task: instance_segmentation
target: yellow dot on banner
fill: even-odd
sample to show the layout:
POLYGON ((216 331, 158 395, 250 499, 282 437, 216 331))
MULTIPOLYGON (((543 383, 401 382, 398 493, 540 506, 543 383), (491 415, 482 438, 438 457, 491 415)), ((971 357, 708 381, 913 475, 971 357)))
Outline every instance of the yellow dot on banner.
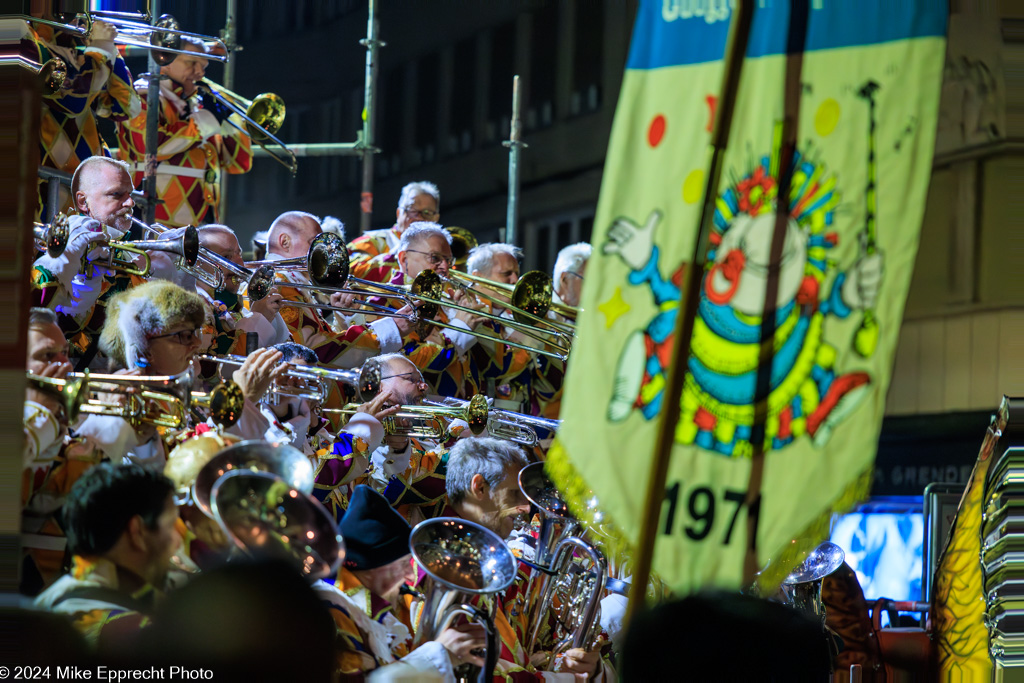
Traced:
POLYGON ((838 122, 840 115, 840 108, 838 103, 835 99, 829 98, 821 103, 817 110, 814 121, 815 129, 818 134, 823 137, 827 136, 832 133, 838 122))
POLYGON ((691 204, 698 202, 702 196, 704 188, 704 169, 696 169, 687 175, 682 186, 682 197, 685 202, 691 204))
POLYGON ((598 310, 605 316, 606 329, 612 327, 619 318, 632 308, 623 300, 621 287, 616 287, 612 296, 606 301, 598 306, 598 310))

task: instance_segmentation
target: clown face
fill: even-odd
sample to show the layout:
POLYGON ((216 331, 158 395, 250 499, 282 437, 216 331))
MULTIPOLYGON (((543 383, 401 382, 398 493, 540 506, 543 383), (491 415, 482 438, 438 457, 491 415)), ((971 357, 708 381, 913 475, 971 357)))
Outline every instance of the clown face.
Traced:
MULTIPOLYGON (((765 301, 772 239, 775 222, 774 213, 765 213, 754 217, 744 214, 738 215, 724 234, 716 252, 714 264, 708 276, 706 287, 710 297, 717 303, 723 303, 748 316, 761 317, 765 301)), ((794 219, 788 218, 782 256, 777 301, 778 306, 782 306, 794 299, 804 278, 805 272, 807 238, 794 219)))

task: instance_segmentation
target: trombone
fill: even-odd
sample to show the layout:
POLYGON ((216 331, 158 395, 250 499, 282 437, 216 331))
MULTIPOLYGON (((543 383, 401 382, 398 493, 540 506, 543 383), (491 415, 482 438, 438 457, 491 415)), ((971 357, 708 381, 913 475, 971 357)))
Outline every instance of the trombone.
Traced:
MULTIPOLYGON (((388 296, 400 299, 410 306, 416 307, 408 293, 397 288, 349 276, 349 256, 344 242, 337 236, 331 233, 321 233, 312 240, 306 256, 283 259, 246 262, 247 267, 272 267, 275 272, 308 272, 311 283, 283 282, 282 286, 326 294, 339 293, 352 293, 363 297, 376 296, 388 296), (382 290, 378 292, 343 287, 348 283, 355 283, 382 290)), ((353 314, 366 313, 388 317, 402 318, 412 321, 419 320, 415 314, 404 314, 389 306, 364 299, 359 303, 364 308, 351 308, 301 301, 289 300, 283 305, 353 314)))
POLYGON ((568 308, 561 304, 553 304, 553 290, 551 278, 541 271, 530 271, 522 275, 514 285, 495 282, 488 279, 458 271, 450 271, 444 282, 489 302, 492 306, 496 304, 509 310, 516 321, 523 324, 543 325, 549 327, 552 334, 570 335, 574 334, 574 325, 555 321, 545 316, 554 307, 568 308))
POLYGON ((61 255, 65 250, 69 236, 68 218, 62 212, 58 212, 50 224, 33 223, 33 231, 36 247, 40 251, 46 251, 49 256, 54 258, 61 255))
POLYGON ((246 133, 264 149, 278 162, 290 170, 293 175, 297 172, 297 158, 294 152, 275 135, 284 122, 286 111, 284 100, 280 96, 273 93, 262 93, 249 100, 204 77, 197 83, 198 87, 206 89, 210 94, 247 122, 244 127, 228 119, 233 126, 246 133), (282 153, 276 153, 264 142, 268 139, 281 148, 282 153))
MULTIPOLYGON (((109 241, 107 261, 93 262, 94 266, 141 277, 149 276, 151 268, 151 261, 147 251, 160 251, 176 255, 189 267, 195 266, 199 252, 198 230, 193 226, 188 226, 180 239, 169 238, 165 239, 129 241, 109 241), (135 259, 128 259, 118 254, 122 252, 137 254, 142 260, 142 265, 136 265, 135 259)), ((88 261, 86 256, 82 262, 88 261)))

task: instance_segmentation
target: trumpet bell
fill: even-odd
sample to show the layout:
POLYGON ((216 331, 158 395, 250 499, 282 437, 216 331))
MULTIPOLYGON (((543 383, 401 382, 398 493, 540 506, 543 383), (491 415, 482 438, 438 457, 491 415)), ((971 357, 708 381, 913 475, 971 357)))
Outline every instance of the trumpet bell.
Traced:
POLYGON ((211 494, 213 517, 238 548, 253 556, 278 557, 296 562, 307 580, 316 580, 334 574, 344 557, 343 539, 337 532, 334 521, 324 507, 307 493, 293 488, 285 480, 270 473, 238 470, 224 473, 214 485, 211 494))
POLYGON ((38 246, 45 250, 49 256, 54 257, 60 256, 66 247, 69 236, 69 230, 68 219, 64 213, 58 211, 49 225, 35 225, 34 234, 38 246))
POLYGON ((232 471, 265 472, 282 479, 291 487, 305 494, 309 494, 313 491, 314 475, 312 465, 304 454, 291 446, 283 445, 274 446, 264 441, 249 440, 239 443, 224 449, 210 460, 199 472, 193 485, 192 497, 195 503, 205 514, 212 516, 212 490, 219 479, 225 474, 232 471))
POLYGON ((39 75, 42 85, 43 94, 47 96, 54 95, 62 89, 67 77, 67 68, 65 62, 57 57, 53 57, 43 64, 39 71, 39 75))
POLYGON ((419 523, 411 533, 409 543, 410 549, 417 562, 433 581, 448 589, 474 594, 486 594, 501 591, 508 587, 515 578, 516 566, 514 558, 504 542, 496 534, 481 526, 465 520, 453 518, 436 518, 419 523))
POLYGON ((551 517, 562 519, 572 519, 573 516, 567 504, 557 488, 544 471, 543 463, 537 462, 526 466, 519 472, 519 482, 520 488, 525 496, 531 503, 551 517))
POLYGON ((268 133, 272 135, 276 134, 283 124, 286 113, 284 100, 279 95, 272 93, 263 93, 255 96, 246 111, 246 115, 256 123, 259 127, 250 123, 246 123, 246 130, 253 139, 262 140, 268 139, 268 133))
POLYGON ((489 419, 489 407, 486 397, 481 394, 476 394, 471 399, 468 404, 466 411, 467 422, 473 434, 480 434, 487 428, 489 419))

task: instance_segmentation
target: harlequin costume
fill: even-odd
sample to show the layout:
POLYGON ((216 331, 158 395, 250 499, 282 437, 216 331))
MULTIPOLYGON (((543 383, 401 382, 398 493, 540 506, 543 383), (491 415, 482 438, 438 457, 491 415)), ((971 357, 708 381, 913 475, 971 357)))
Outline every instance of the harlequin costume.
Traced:
POLYGON ((90 559, 75 555, 70 573, 62 577, 35 600, 35 607, 49 611, 68 615, 74 628, 83 634, 89 644, 102 653, 123 653, 129 650, 140 629, 150 625, 149 615, 162 595, 157 589, 104 558, 90 559), (125 583, 140 584, 137 588, 128 588, 125 583))
POLYGON ((401 239, 401 234, 396 225, 389 228, 368 231, 347 244, 354 276, 363 277, 354 271, 356 264, 363 264, 376 257, 393 252, 397 247, 401 239))
MULTIPOLYGON (((76 35, 42 24, 26 25, 21 42, 21 54, 41 64, 53 58, 60 58, 66 66, 67 74, 64 84, 55 94, 43 94, 40 125, 40 165, 73 174, 82 160, 92 156, 111 156, 98 131, 96 117, 107 118, 119 122, 138 115, 142 104, 132 85, 132 77, 125 63, 112 42, 104 41, 86 45, 76 35)), ((39 202, 36 219, 41 221, 46 195, 45 180, 40 179, 39 202)), ((56 209, 66 213, 72 204, 70 195, 62 192, 61 206, 56 209)))
MULTIPOLYGON (((229 122, 224 112, 203 109, 200 98, 194 95, 186 100, 182 85, 170 80, 161 80, 157 161, 157 195, 161 202, 156 209, 156 221, 162 224, 175 227, 219 221, 219 179, 221 173, 238 174, 249 172, 252 164, 251 142, 247 135, 229 122)), ((134 85, 141 98, 142 113, 118 125, 119 157, 133 165, 133 182, 138 188, 145 176, 148 80, 138 79, 134 85)))

